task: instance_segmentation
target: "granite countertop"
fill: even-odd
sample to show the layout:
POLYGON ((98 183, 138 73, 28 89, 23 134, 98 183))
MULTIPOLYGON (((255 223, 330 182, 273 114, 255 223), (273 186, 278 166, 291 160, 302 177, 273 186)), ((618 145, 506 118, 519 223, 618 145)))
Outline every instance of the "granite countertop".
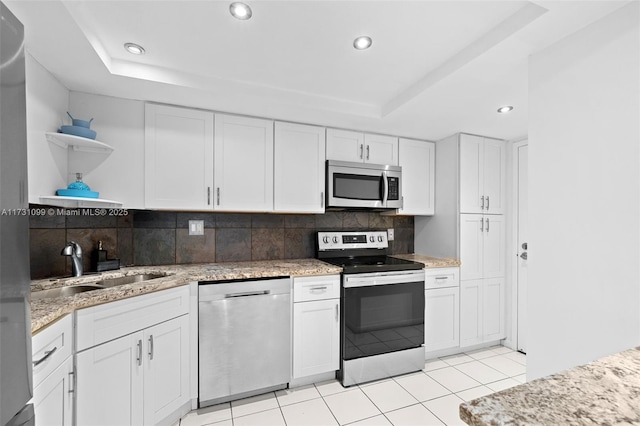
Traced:
POLYGON ((640 424, 640 347, 634 349, 630 349, 566 371, 533 381, 461 404, 459 417, 469 425, 527 425, 531 424, 548 425, 579 425, 583 424, 620 425, 640 424))
POLYGON ((58 279, 48 279, 33 281, 31 285, 32 292, 79 284, 90 284, 104 279, 143 274, 158 274, 167 276, 147 281, 91 291, 63 297, 36 299, 31 301, 31 330, 33 335, 63 316, 75 310, 183 285, 196 281, 210 281, 285 276, 306 276, 338 274, 342 272, 342 268, 314 259, 294 259, 287 260, 213 263, 214 264, 127 267, 118 270, 77 277, 58 279))
POLYGON ((441 258, 435 257, 419 254, 403 254, 401 255, 393 255, 393 257, 408 260, 419 262, 423 263, 427 269, 428 268, 453 267, 459 267, 461 264, 460 260, 450 257, 441 258))

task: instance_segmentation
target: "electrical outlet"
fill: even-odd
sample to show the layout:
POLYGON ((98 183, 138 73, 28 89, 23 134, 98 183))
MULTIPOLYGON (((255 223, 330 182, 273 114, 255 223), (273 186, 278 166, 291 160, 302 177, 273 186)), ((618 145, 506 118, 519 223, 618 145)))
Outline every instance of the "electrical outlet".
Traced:
POLYGON ((394 239, 394 230, 395 229, 391 228, 387 230, 388 236, 388 241, 393 241, 394 239))
POLYGON ((189 235, 191 236, 204 235, 204 221, 202 220, 190 220, 188 221, 189 225, 189 235))

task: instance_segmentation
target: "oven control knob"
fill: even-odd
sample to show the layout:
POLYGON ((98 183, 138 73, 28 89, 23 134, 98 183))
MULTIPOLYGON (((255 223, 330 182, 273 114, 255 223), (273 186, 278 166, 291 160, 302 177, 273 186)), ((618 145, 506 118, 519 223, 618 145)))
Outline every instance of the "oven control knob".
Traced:
POLYGON ((338 243, 338 237, 336 236, 335 235, 332 239, 333 243, 338 243))
POLYGON ((325 236, 324 238, 323 236, 323 242, 326 244, 330 243, 329 242, 329 237, 325 236))
POLYGON ((370 236, 369 240, 373 243, 375 241, 375 237, 374 236, 370 236))
POLYGON ((381 242, 383 241, 383 237, 382 236, 378 236, 378 241, 381 242))

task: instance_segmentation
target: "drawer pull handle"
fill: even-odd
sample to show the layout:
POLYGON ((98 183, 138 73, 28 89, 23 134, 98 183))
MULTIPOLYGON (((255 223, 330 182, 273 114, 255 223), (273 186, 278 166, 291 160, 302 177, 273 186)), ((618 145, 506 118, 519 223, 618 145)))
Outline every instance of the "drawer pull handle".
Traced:
POLYGON ((440 277, 435 277, 436 280, 446 280, 450 278, 446 276, 438 276, 440 277))
POLYGON ((327 290, 327 286, 321 286, 317 287, 311 287, 309 290, 313 292, 314 291, 323 291, 327 290))
POLYGON ((43 362, 51 356, 52 356, 55 351, 56 353, 57 347, 54 347, 53 349, 49 351, 45 351, 44 355, 41 359, 34 361, 33 362, 33 366, 37 366, 43 362))

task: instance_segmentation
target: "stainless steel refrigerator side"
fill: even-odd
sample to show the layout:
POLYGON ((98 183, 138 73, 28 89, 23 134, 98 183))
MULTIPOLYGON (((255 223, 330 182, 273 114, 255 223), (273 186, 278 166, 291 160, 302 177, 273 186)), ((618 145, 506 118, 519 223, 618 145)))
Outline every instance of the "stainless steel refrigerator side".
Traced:
POLYGON ((28 403, 33 394, 32 383, 31 336, 29 296, 30 290, 29 238, 29 220, 22 210, 28 208, 27 191, 26 87, 25 80, 24 31, 23 26, 1 1, 0 4, 0 215, 0 425, 33 424, 32 408, 28 403))

